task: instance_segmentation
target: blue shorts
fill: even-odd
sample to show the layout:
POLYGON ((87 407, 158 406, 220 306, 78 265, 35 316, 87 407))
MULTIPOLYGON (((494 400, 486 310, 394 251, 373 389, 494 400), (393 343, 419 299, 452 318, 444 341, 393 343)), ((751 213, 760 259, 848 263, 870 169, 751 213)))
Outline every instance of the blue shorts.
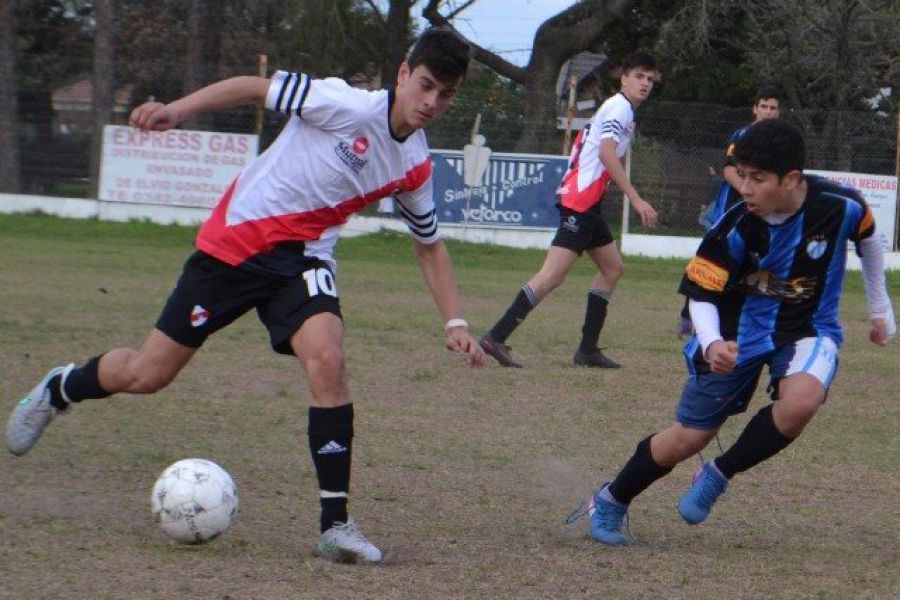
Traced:
POLYGON ((830 337, 821 336, 800 339, 796 342, 740 363, 730 374, 703 373, 691 372, 684 386, 676 412, 676 420, 686 427, 697 429, 718 429, 729 416, 745 412, 754 393, 765 365, 769 366, 770 382, 767 390, 773 400, 778 400, 778 384, 782 378, 798 373, 806 373, 816 378, 827 392, 837 371, 839 360, 839 352, 836 344, 830 337))

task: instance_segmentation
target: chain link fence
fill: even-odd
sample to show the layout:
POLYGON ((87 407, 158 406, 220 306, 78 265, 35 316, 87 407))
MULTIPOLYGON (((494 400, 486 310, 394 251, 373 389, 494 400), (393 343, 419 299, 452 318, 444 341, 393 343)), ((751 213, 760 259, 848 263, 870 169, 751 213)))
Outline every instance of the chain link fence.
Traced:
MULTIPOLYGON (((638 113, 638 132, 633 146, 631 176, 636 188, 660 213, 660 225, 653 234, 700 236, 699 214, 721 182, 725 142, 733 131, 747 124, 750 118, 749 108, 732 108, 715 104, 675 103, 652 99, 638 113)), ((87 196, 92 127, 90 86, 83 80, 52 90, 30 88, 20 89, 18 135, 22 193, 80 197, 87 196)), ((874 112, 803 111, 786 109, 782 114, 804 130, 808 147, 807 167, 812 169, 856 172, 878 175, 895 175, 897 114, 874 112)), ((186 125, 194 129, 241 133, 259 133, 261 152, 274 139, 284 121, 280 115, 265 111, 261 129, 257 130, 257 109, 247 108, 210 115, 186 125)), ((439 130, 428 135, 432 148, 459 149, 468 142, 474 115, 451 109, 439 130)), ((493 124, 487 142, 494 152, 512 152, 524 123, 521 114, 491 114, 486 108, 485 121, 493 124)), ((130 108, 148 98, 135 98, 127 86, 119 89, 112 124, 126 124, 130 108)), ((622 194, 613 186, 605 202, 606 214, 613 228, 621 228, 622 194)), ((564 131, 557 131, 557 139, 547 141, 546 147, 562 150, 564 131)), ((630 231, 645 234, 637 219, 630 219, 630 231)))

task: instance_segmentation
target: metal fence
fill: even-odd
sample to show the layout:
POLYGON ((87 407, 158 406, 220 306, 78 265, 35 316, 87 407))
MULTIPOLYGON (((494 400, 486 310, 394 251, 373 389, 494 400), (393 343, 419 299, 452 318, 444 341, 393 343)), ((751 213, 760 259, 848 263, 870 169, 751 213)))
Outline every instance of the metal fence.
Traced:
MULTIPOLYGON (((632 180, 642 196, 656 207, 660 215, 660 226, 654 233, 674 235, 700 235, 698 216, 720 182, 725 142, 731 133, 749 121, 749 109, 709 104, 688 104, 650 100, 639 110, 638 133, 633 147, 632 180)), ((20 91, 18 134, 22 193, 83 197, 88 193, 89 154, 91 146, 91 103, 89 94, 76 86, 48 93, 37 89, 20 91)), ((805 132, 808 148, 807 166, 812 169, 844 171, 884 175, 895 175, 897 115, 877 112, 787 111, 782 115, 798 124, 805 132)), ((194 128, 243 133, 257 132, 257 110, 249 108, 216 114, 190 125, 194 128)), ((435 148, 460 148, 467 142, 474 115, 452 111, 443 118, 453 121, 452 127, 442 126, 440 135, 430 135, 430 145, 435 148)), ((522 116, 512 114, 509 124, 486 141, 495 152, 513 151, 522 116)), ((284 119, 269 112, 262 121, 260 149, 264 149, 276 136, 284 119)), ((606 212, 613 227, 620 225, 622 195, 613 187, 606 201, 606 212)), ((137 101, 123 96, 114 113, 113 123, 126 124, 128 111, 137 101)), ((547 146, 562 149, 563 131, 559 131, 557 140, 549 140, 547 146)), ((641 233, 640 224, 631 219, 630 230, 641 233)))

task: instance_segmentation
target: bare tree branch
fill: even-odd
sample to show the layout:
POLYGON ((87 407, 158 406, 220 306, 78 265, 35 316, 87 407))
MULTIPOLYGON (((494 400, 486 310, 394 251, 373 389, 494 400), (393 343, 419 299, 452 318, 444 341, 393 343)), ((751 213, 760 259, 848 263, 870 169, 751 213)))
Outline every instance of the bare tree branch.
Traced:
POLYGON ((447 15, 446 14, 446 19, 451 20, 457 16, 460 13, 473 4, 477 0, 468 0, 460 6, 454 9, 447 15))
MULTIPOLYGON (((443 0, 429 0, 422 12, 422 16, 433 26, 450 28, 466 40, 473 49, 473 58, 503 76, 519 84, 524 84, 528 77, 527 70, 504 59, 497 54, 486 49, 470 40, 453 26, 448 17, 441 14, 438 10, 443 0)), ((472 4, 476 0, 468 0, 463 7, 456 10, 454 14, 458 14, 463 9, 472 4)))

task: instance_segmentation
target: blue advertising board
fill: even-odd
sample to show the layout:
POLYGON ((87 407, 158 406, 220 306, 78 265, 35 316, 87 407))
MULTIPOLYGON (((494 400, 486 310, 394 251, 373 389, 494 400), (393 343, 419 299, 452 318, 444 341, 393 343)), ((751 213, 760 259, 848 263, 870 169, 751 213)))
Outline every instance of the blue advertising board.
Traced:
POLYGON ((556 228, 558 224, 555 193, 566 170, 568 159, 560 156, 498 153, 492 155, 480 185, 471 187, 465 185, 463 178, 463 155, 462 151, 432 150, 433 168, 434 200, 440 222, 495 227, 523 227, 556 228))

